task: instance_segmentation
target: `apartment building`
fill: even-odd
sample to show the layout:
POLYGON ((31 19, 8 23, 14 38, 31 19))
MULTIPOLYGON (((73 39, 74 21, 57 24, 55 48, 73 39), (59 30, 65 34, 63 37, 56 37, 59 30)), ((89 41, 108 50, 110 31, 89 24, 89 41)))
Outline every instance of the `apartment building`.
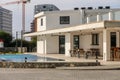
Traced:
POLYGON ((2 7, 0 7, 0 30, 2 30, 12 35, 12 11, 6 9, 2 7))

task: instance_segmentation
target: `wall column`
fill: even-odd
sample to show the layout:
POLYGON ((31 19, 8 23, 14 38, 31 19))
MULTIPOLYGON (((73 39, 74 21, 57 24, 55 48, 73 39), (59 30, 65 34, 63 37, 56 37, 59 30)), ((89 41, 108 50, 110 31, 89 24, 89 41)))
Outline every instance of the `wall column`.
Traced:
POLYGON ((83 10, 81 10, 81 14, 82 18, 81 23, 84 24, 85 24, 85 11, 83 10))
POLYGON ((116 47, 120 47, 120 33, 118 32, 116 32, 116 47))
POLYGON ((110 32, 107 31, 107 29, 104 29, 103 32, 103 61, 107 61, 110 60, 110 32))
POLYGON ((97 22, 98 22, 102 20, 102 16, 99 14, 97 14, 97 22))
POLYGON ((90 18, 91 17, 87 16, 87 23, 90 23, 90 18))
POLYGON ((109 20, 114 20, 114 16, 112 11, 111 10, 108 14, 109 18, 109 20))
POLYGON ((70 52, 69 52, 72 48, 72 44, 71 46, 72 42, 72 40, 71 33, 66 33, 65 36, 65 56, 71 57, 70 56, 70 52))
POLYGON ((44 54, 46 54, 46 37, 44 36, 37 36, 37 53, 44 54))

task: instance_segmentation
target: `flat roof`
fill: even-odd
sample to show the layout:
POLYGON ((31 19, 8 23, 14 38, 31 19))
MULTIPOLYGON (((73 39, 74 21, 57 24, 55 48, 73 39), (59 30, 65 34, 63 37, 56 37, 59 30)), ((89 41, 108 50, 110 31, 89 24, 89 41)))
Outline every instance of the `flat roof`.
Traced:
POLYGON ((65 14, 72 13, 70 14, 74 13, 84 11, 86 15, 93 15, 102 14, 100 15, 105 14, 111 11, 111 12, 115 12, 120 11, 120 9, 83 9, 85 10, 80 9, 78 10, 67 10, 53 11, 44 11, 39 13, 34 16, 35 18, 48 14, 54 14, 52 13, 56 14, 65 13, 63 14, 67 13, 65 14))
POLYGON ((43 35, 52 34, 61 33, 72 32, 79 31, 84 30, 82 31, 86 30, 90 30, 93 29, 91 30, 95 29, 99 29, 107 27, 111 28, 111 27, 115 28, 113 27, 119 27, 120 29, 120 21, 101 21, 103 22, 98 22, 94 23, 84 24, 76 26, 69 27, 57 29, 47 30, 35 32, 26 34, 24 34, 24 37, 30 36, 28 37, 33 36, 43 35))

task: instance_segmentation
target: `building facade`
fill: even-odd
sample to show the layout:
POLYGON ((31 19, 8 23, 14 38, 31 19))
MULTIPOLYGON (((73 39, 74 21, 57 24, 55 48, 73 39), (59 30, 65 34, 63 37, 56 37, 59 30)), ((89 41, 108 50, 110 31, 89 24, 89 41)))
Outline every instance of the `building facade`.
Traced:
POLYGON ((0 30, 2 30, 12 35, 12 12, 11 11, 4 8, 0 7, 0 30))
MULTIPOLYGON (((42 4, 40 5, 35 5, 34 10, 34 15, 43 11, 57 11, 61 10, 54 5, 52 4, 42 4)), ((33 32, 37 31, 37 26, 36 25, 37 21, 35 17, 31 24, 31 32, 33 32)))
POLYGON ((65 54, 65 56, 69 56, 70 58, 70 50, 78 48, 81 48, 85 50, 86 51, 92 48, 96 48, 99 49, 100 55, 104 57, 103 58, 104 61, 111 60, 111 48, 116 47, 120 47, 120 17, 119 19, 120 13, 120 9, 111 9, 107 7, 106 8, 102 8, 94 9, 90 8, 84 9, 86 8, 72 10, 56 11, 51 11, 53 12, 48 11, 44 12, 41 12, 35 15, 35 18, 37 18, 37 32, 26 34, 23 36, 37 36, 37 53, 44 54, 49 54, 53 53, 60 54, 65 54))

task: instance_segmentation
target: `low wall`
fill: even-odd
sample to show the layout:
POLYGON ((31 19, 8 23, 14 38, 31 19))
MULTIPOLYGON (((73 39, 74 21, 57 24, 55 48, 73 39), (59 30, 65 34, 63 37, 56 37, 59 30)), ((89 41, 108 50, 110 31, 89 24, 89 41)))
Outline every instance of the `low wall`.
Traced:
POLYGON ((100 66, 100 62, 25 62, 27 63, 23 62, 0 62, 0 68, 50 68, 63 67, 74 67, 87 66, 100 66))

